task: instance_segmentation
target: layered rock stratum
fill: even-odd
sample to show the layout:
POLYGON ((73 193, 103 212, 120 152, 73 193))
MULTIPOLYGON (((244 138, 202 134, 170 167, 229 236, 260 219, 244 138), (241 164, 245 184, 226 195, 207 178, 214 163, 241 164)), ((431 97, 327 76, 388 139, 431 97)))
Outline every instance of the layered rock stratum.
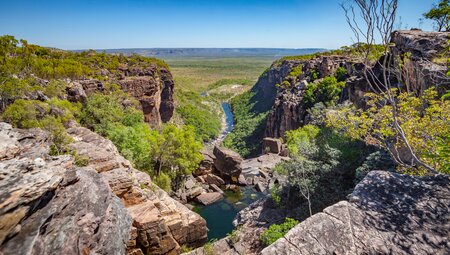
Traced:
POLYGON ((74 159, 71 155, 49 156, 49 135, 38 129, 22 130, 13 128, 8 124, 0 122, 0 169, 1 173, 0 220, 0 252, 6 254, 178 254, 182 245, 199 246, 206 242, 207 236, 206 222, 201 217, 170 197, 169 195, 152 183, 148 175, 133 168, 130 163, 121 156, 112 142, 73 122, 67 133, 75 140, 70 146, 80 156, 88 157, 87 167, 79 167, 74 164, 74 159))

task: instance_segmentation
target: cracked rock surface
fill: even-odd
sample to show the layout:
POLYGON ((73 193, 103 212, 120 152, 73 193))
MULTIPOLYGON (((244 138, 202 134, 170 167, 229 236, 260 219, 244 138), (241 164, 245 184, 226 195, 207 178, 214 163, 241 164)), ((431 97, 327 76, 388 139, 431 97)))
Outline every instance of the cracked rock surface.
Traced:
POLYGON ((316 214, 302 222, 292 229, 282 238, 262 251, 262 255, 281 254, 450 254, 450 177, 443 175, 422 178, 380 171, 372 171, 356 187, 350 198, 349 202, 342 201, 327 208, 321 213, 316 214))

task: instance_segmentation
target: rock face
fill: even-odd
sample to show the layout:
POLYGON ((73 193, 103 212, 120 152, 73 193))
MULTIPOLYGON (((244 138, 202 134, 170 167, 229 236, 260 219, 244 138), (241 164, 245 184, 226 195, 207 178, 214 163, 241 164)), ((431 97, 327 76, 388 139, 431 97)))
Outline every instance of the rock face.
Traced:
POLYGON ((132 220, 122 203, 111 191, 106 181, 91 167, 80 168, 73 165, 73 158, 67 155, 55 157, 48 156, 49 147, 47 143, 48 135, 40 130, 22 130, 12 129, 10 125, 0 122, 0 173, 1 177, 0 186, 1 190, 0 203, 0 253, 7 254, 125 254, 127 242, 130 238, 130 232, 132 220))
MULTIPOLYGON (((270 112, 267 118, 265 136, 274 138, 283 137, 287 131, 299 128, 307 121, 308 113, 303 100, 308 83, 320 81, 320 79, 334 74, 338 67, 347 69, 347 74, 344 78, 346 85, 341 96, 341 101, 348 99, 357 106, 364 107, 366 99, 363 95, 371 90, 365 79, 363 72, 363 66, 358 59, 350 57, 329 55, 331 56, 318 56, 305 60, 285 60, 275 62, 267 72, 262 75, 253 89, 255 94, 265 95, 265 100, 272 103, 270 112), (290 72, 295 69, 301 70, 301 72, 290 72), (314 75, 319 79, 313 80, 314 75), (271 98, 268 93, 273 93, 271 98), (282 85, 277 88, 276 84, 282 85), (282 84, 289 84, 287 87, 282 84)), ((420 92, 431 86, 435 86, 441 94, 450 88, 450 83, 446 75, 448 67, 440 54, 448 47, 448 32, 425 32, 417 30, 397 31, 392 34, 392 44, 391 53, 396 57, 403 59, 402 72, 405 90, 420 92)), ((382 73, 376 65, 373 70, 376 75, 382 73)))
POLYGON ((165 192, 152 183, 148 175, 134 169, 129 162, 120 155, 112 142, 85 128, 75 126, 68 129, 68 133, 74 138, 75 142, 70 145, 80 155, 89 157, 89 164, 107 180, 114 194, 120 198, 127 209, 133 221, 133 234, 128 246, 128 253, 161 254, 178 254, 180 249, 183 244, 196 247, 207 241, 207 228, 204 219, 173 199, 165 192))
POLYGON ((66 130, 75 141, 69 145, 80 156, 89 157, 88 166, 82 168, 74 166, 72 157, 67 155, 55 157, 49 156, 48 135, 40 130, 21 130, 13 129, 8 124, 0 123, 0 173, 2 177, 0 183, 1 190, 0 199, 0 253, 9 254, 98 254, 178 254, 182 245, 199 246, 206 242, 207 236, 206 222, 198 215, 173 199, 166 193, 153 184, 149 176, 134 169, 129 162, 119 155, 115 146, 108 140, 86 129, 74 124, 66 130))
MULTIPOLYGON (((147 67, 140 68, 131 66, 124 65, 120 67, 116 76, 109 77, 109 82, 119 84, 123 90, 139 101, 143 112, 145 121, 153 126, 159 126, 162 122, 166 122, 170 120, 173 114, 174 108, 173 92, 174 88, 174 82, 171 74, 165 67, 158 67, 150 63, 147 67)), ((103 92, 105 88, 103 82, 95 79, 88 79, 84 80, 71 81, 66 89, 67 99, 73 102, 84 102, 89 95, 98 92, 103 92)))
POLYGON ((262 255, 281 254, 450 254, 449 240, 450 232, 450 177, 443 175, 421 178, 380 171, 372 171, 356 187, 350 198, 349 202, 342 201, 307 219, 288 232, 285 237, 280 239, 262 251, 262 255))
POLYGON ((143 110, 145 121, 154 126, 156 126, 163 122, 169 121, 173 114, 174 107, 173 98, 173 93, 174 83, 171 74, 167 69, 151 65, 144 69, 124 67, 121 68, 122 75, 118 82, 124 91, 129 93, 140 102, 143 110))
POLYGON ((220 174, 223 178, 231 181, 236 183, 237 182, 242 171, 241 164, 243 160, 239 154, 231 150, 215 146, 213 153, 215 157, 214 162, 215 167, 220 174))

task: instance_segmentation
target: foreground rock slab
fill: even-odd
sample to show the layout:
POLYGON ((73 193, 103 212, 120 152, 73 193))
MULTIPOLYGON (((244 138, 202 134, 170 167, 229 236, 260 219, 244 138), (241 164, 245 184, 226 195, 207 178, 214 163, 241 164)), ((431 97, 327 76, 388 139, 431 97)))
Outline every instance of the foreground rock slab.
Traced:
POLYGON ((280 239, 262 251, 262 255, 283 254, 450 254, 450 177, 443 175, 421 178, 380 171, 372 171, 356 187, 350 198, 349 202, 342 201, 307 219, 288 232, 285 237, 280 239))
POLYGON ((109 187, 107 182, 91 167, 76 167, 71 156, 66 155, 55 157, 49 156, 48 135, 40 130, 22 130, 14 129, 8 124, 0 122, 0 153, 1 157, 0 164, 0 254, 125 254, 127 242, 130 238, 130 232, 132 220, 123 204, 114 194, 109 187))

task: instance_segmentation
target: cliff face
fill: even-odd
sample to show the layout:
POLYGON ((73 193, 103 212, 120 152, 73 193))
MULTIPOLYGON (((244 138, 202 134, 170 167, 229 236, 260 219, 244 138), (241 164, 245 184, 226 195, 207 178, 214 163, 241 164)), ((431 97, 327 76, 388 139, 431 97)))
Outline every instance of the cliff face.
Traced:
POLYGON ((119 77, 118 82, 124 91, 130 94, 140 102, 143 110, 145 121, 149 123, 153 126, 157 126, 164 122, 169 121, 173 114, 174 106, 173 96, 174 82, 171 73, 166 69, 162 67, 158 68, 154 64, 144 69, 136 68, 130 68, 125 66, 120 69, 121 73, 119 77))
POLYGON ((356 187, 348 201, 342 201, 325 209, 322 213, 318 213, 305 220, 292 229, 283 237, 262 251, 263 255, 282 254, 450 254, 450 247, 448 241, 450 225, 450 177, 443 175, 422 178, 379 171, 372 171, 356 187))
MULTIPOLYGON (((120 85, 121 89, 126 92, 139 101, 143 112, 145 121, 152 126, 159 126, 161 123, 169 121, 173 115, 174 107, 173 93, 174 87, 174 82, 170 71, 163 67, 152 64, 148 64, 143 67, 136 67, 123 64, 118 70, 116 74, 107 73, 103 74, 109 79, 107 82, 120 85)), ((105 89, 104 83, 95 79, 79 80, 71 82, 67 89, 68 99, 76 102, 85 101, 88 96, 96 92, 103 92, 105 89)))
MULTIPOLYGON (((291 59, 275 62, 268 71, 266 75, 262 76, 254 88, 256 94, 264 94, 267 98, 271 98, 267 93, 273 93, 273 100, 267 102, 273 102, 272 108, 267 120, 265 133, 265 137, 283 137, 286 131, 298 128, 303 125, 307 114, 303 99, 305 91, 309 83, 314 82, 313 77, 317 80, 334 74, 339 67, 345 68, 347 72, 345 79, 346 84, 340 100, 348 99, 358 106, 364 106, 364 94, 371 90, 364 77, 362 64, 356 58, 336 55, 337 56, 317 56, 310 59, 291 59), (275 86, 282 83, 289 84, 289 86, 275 86)), ((431 86, 436 86, 441 93, 449 88, 450 83, 444 74, 448 71, 447 63, 438 59, 448 46, 448 37, 450 33, 426 32, 414 30, 411 31, 397 31, 393 33, 391 53, 397 58, 405 58, 401 72, 402 79, 404 83, 400 85, 406 90, 418 93, 431 86)), ((373 69, 376 74, 380 73, 379 68, 375 65, 373 69)))
POLYGON ((80 157, 84 156, 89 159, 86 167, 76 167, 72 156, 66 155, 55 157, 49 155, 48 134, 36 129, 30 130, 13 129, 8 124, 0 123, 0 170, 2 178, 0 184, 1 189, 0 202, 0 251, 6 254, 53 254, 57 253, 72 254, 126 254, 178 254, 181 245, 199 246, 207 240, 207 230, 205 221, 198 215, 171 198, 167 194, 152 183, 148 175, 133 168, 130 163, 121 156, 110 141, 74 123, 67 131, 74 141, 70 146, 80 157))

